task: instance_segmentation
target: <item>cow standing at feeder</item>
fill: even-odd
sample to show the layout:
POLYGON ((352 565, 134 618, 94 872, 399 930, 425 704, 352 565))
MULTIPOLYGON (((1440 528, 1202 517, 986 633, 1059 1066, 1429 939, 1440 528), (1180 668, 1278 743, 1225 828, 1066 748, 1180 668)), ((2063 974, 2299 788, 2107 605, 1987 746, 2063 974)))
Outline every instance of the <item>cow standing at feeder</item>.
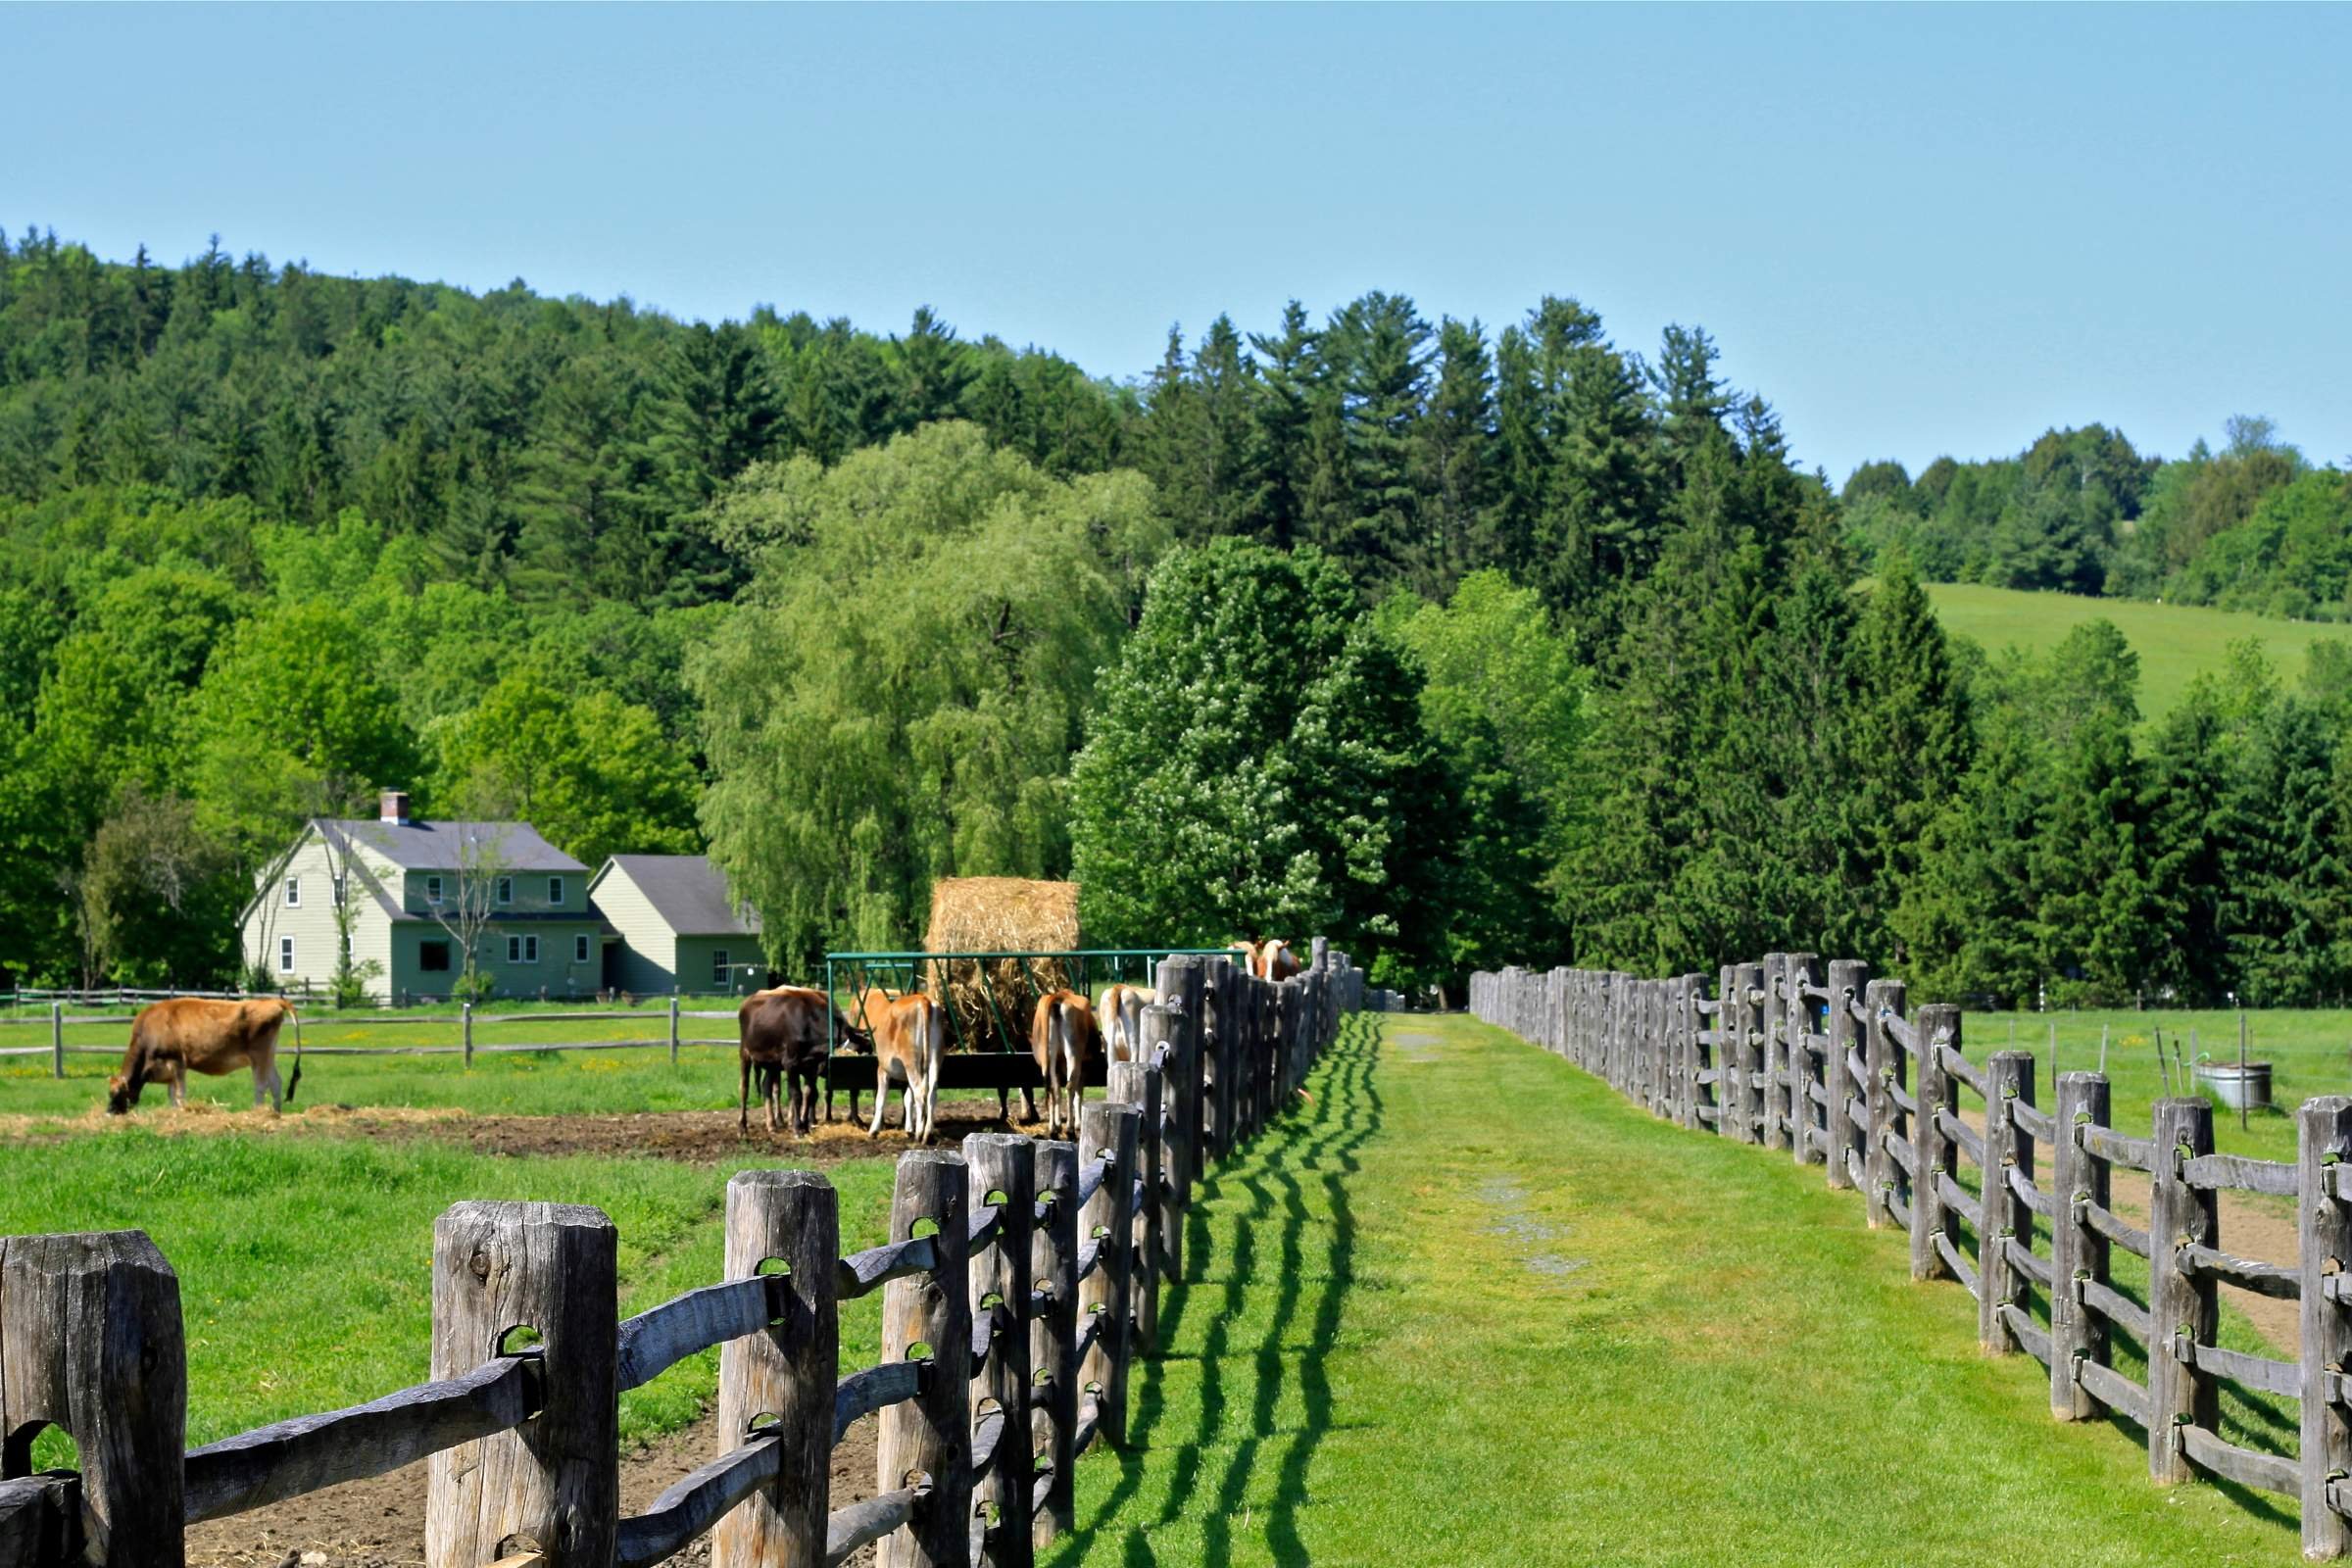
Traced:
POLYGON ((760 991, 745 999, 738 1008, 740 1090, 739 1130, 748 1132, 748 1106, 756 1076, 771 1135, 788 1123, 794 1133, 805 1137, 813 1131, 817 1086, 830 1054, 828 1026, 837 1026, 845 1038, 862 1045, 867 1037, 834 1009, 827 994, 811 988, 788 986, 760 991), (785 1082, 792 1092, 789 1110, 779 1102, 785 1082))
POLYGON ((878 1136, 885 1121, 889 1087, 895 1079, 903 1084, 903 1123, 909 1140, 928 1143, 933 1136, 939 1076, 946 1046, 945 1012, 939 1003, 921 992, 896 997, 878 988, 870 988, 858 997, 858 1011, 871 1033, 876 1061, 876 1104, 867 1136, 878 1136))
POLYGON ((184 1104, 186 1076, 190 1070, 218 1077, 249 1065, 254 1077, 254 1102, 258 1109, 266 1092, 273 1114, 293 1099, 301 1078, 301 1027, 293 1005, 280 998, 228 1001, 177 998, 152 1004, 134 1015, 129 1042, 119 1073, 109 1081, 109 1114, 125 1114, 148 1083, 165 1083, 173 1108, 184 1104), (276 1038, 287 1019, 295 1020, 295 1065, 291 1080, 281 1084, 275 1061, 276 1038))
POLYGON ((1141 1061, 1141 1010, 1158 1001, 1154 991, 1141 986, 1118 983, 1104 987, 1098 998, 1096 1013, 1108 1062, 1141 1061))
POLYGON ((1039 999, 1032 1022, 1031 1043, 1036 1064, 1047 1085, 1049 1138, 1076 1137, 1085 1072, 1090 1060, 1101 1052, 1101 1041, 1093 1011, 1082 993, 1063 990, 1049 993, 1039 999))

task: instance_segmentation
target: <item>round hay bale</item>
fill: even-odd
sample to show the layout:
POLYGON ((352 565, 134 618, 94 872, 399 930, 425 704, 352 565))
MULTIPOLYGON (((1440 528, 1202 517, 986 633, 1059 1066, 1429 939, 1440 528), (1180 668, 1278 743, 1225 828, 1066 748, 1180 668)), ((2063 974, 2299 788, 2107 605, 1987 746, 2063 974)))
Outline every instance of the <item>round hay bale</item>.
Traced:
MULTIPOLYGON (((996 877, 939 879, 934 885, 924 946, 931 953, 1016 952, 1067 952, 1081 947, 1077 883, 996 877)), ((1070 967, 1057 959, 954 959, 931 965, 930 987, 955 1015, 957 1036, 971 1047, 1012 1051, 1026 1049, 1027 1018, 1039 991, 1070 987, 1070 967)))

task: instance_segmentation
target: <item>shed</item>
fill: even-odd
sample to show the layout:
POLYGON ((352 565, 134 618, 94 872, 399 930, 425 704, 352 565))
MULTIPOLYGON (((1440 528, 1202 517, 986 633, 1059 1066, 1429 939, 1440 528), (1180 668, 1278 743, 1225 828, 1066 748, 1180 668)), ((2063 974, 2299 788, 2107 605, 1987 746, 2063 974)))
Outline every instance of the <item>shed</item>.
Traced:
POLYGON ((676 990, 692 993, 738 994, 759 988, 767 973, 758 913, 734 899, 723 873, 703 856, 616 855, 609 858, 588 884, 589 901, 618 937, 605 952, 605 988, 650 996, 676 990))

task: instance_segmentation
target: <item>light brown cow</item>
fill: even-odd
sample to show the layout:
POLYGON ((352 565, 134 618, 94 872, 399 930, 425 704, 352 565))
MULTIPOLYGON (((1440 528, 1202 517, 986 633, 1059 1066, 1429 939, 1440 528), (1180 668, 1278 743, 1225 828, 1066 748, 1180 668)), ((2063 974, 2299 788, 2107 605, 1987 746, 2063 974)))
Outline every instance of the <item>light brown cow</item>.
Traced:
POLYGON ((760 991, 745 999, 738 1010, 741 1091, 739 1130, 748 1132, 748 1104, 756 1073, 771 1135, 788 1122, 794 1132, 806 1137, 813 1128, 818 1079, 829 1059, 828 1023, 836 1025, 842 1037, 855 1044, 868 1045, 868 1036, 839 1014, 824 992, 810 988, 786 986, 760 991), (787 1079, 791 1098, 789 1116, 779 1101, 787 1079))
POLYGON ((219 1076, 249 1065, 253 1073, 255 1105, 259 1107, 267 1091, 273 1114, 281 1108, 281 1081, 274 1059, 279 1030, 287 1019, 295 1020, 295 1065, 291 1080, 282 1084, 282 1102, 292 1101, 301 1077, 301 1026, 292 1004, 279 998, 227 1001, 176 998, 150 1004, 135 1015, 121 1071, 110 1080, 108 1112, 121 1115, 139 1101, 142 1088, 149 1083, 167 1084, 172 1106, 183 1105, 187 1071, 219 1076))
POLYGON ((1156 993, 1151 988, 1117 982, 1102 989, 1098 998, 1096 1015, 1109 1062, 1140 1061, 1142 1049, 1140 1031, 1142 1008, 1157 1003, 1156 993))
POLYGON ((1252 971, 1261 978, 1277 982, 1289 979, 1301 972, 1301 966, 1287 941, 1282 939, 1268 939, 1259 946, 1252 971))
POLYGON ((1102 1049, 1094 1012, 1082 993, 1060 989, 1040 998, 1032 1019, 1032 1047, 1034 1058, 1047 1087, 1049 1138, 1077 1137, 1084 1075, 1088 1063, 1102 1049))
POLYGON ((889 1087, 895 1078, 905 1086, 902 1098, 903 1124, 910 1140, 929 1143, 933 1135, 938 1082, 946 1045, 945 1009, 929 996, 919 993, 894 997, 880 988, 870 988, 858 999, 857 1013, 871 1033, 877 1072, 876 1104, 868 1130, 869 1137, 878 1136, 885 1120, 889 1087))

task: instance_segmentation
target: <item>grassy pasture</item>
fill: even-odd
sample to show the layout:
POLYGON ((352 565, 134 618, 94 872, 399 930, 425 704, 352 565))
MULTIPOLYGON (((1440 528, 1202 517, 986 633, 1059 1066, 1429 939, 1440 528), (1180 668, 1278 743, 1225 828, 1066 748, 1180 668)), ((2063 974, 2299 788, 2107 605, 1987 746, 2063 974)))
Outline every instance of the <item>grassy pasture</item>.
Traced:
POLYGON ((2251 638, 2260 641, 2274 665, 2290 685, 2301 678, 2307 648, 2324 640, 2352 641, 2352 628, 2299 622, 2209 608, 1996 588, 1973 584, 1929 584, 1926 589, 1945 629, 1969 636, 1994 654, 2012 645, 2031 653, 2046 653, 2079 625, 2097 618, 2112 620, 2140 659, 2139 704, 2144 720, 2158 720, 2178 704, 2196 673, 2220 667, 2230 644, 2251 638))
MULTIPOLYGON (((1289 1132, 1271 1137, 1212 1178, 1188 1237, 1187 1280, 1162 1306, 1166 1347, 1134 1380, 1136 1448, 1080 1466, 1077 1530, 1045 1562, 1579 1564, 1949 1564, 2048 1559, 2077 1564, 2282 1564, 2299 1559, 2292 1509, 2203 1484, 2165 1492, 2148 1485, 2140 1434, 2127 1425, 2061 1426, 2048 1418, 2046 1374, 2027 1356, 1987 1360, 1975 1348, 1973 1302, 1954 1285, 1911 1285, 1903 1237, 1865 1229, 1857 1198, 1825 1191, 1819 1169, 1661 1124, 1566 1063, 1464 1017, 1385 1019, 1381 1039, 1351 1038, 1320 1067, 1289 1132)), ((2259 1410, 2230 1421, 2232 1438, 2273 1422, 2259 1410)))

